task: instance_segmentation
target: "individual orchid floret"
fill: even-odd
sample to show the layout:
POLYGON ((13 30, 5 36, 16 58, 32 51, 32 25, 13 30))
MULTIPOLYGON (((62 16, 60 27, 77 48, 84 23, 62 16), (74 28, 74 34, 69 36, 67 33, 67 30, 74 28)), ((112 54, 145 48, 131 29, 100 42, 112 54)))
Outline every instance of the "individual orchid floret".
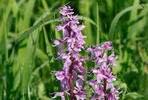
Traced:
POLYGON ((60 8, 60 14, 65 15, 72 15, 74 13, 73 10, 73 8, 72 10, 70 6, 64 6, 60 8))
POLYGON ((61 98, 61 100, 65 100, 64 92, 56 92, 54 97, 51 98, 57 98, 59 95, 61 98))
POLYGON ((63 80, 65 78, 64 71, 57 71, 55 74, 56 78, 59 80, 63 80))
POLYGON ((74 90, 75 96, 76 96, 76 100, 86 100, 86 92, 83 88, 83 80, 79 79, 76 81, 76 86, 74 90))

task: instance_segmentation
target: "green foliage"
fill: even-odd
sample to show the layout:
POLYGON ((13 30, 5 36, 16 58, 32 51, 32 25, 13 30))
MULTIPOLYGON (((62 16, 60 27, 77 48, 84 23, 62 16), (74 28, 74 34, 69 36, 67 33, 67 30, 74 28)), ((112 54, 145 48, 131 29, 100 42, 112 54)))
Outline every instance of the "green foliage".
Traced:
MULTIPOLYGON (((53 70, 57 70, 62 68, 62 64, 63 62, 55 60, 57 56, 57 48, 53 46, 53 40, 58 38, 59 40, 62 36, 60 32, 55 31, 55 26, 58 25, 57 20, 61 16, 56 12, 58 12, 58 8, 64 5, 70 5, 74 9, 75 13, 82 20, 81 22, 86 26, 83 32, 87 37, 86 41, 88 45, 96 44, 111 40, 115 49, 115 53, 118 57, 116 61, 117 66, 112 69, 114 73, 118 75, 117 81, 114 83, 116 87, 120 87, 121 92, 120 99, 123 100, 148 100, 147 96, 148 94, 148 47, 147 49, 148 43, 148 1, 146 0, 72 0, 31 0, 0 0, 0 67, 0 100, 52 100, 53 92, 60 90, 60 86, 59 81, 56 81, 55 77, 52 73, 53 70)), ((93 64, 88 62, 85 66, 86 68, 91 69, 93 66, 93 64)), ((89 89, 87 95, 91 94, 89 89)))

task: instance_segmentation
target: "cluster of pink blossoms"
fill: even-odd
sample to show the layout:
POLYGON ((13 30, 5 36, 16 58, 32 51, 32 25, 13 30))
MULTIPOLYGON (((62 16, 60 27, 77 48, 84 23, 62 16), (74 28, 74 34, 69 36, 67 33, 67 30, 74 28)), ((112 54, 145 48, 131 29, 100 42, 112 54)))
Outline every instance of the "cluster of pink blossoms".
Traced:
POLYGON ((84 82, 84 81, 93 87, 94 87, 93 98, 90 99, 95 100, 117 100, 117 97, 119 94, 118 90, 114 88, 113 81, 115 81, 116 77, 112 75, 112 72, 110 71, 112 66, 114 66, 114 52, 108 57, 106 59, 106 52, 110 50, 112 50, 111 43, 112 42, 106 42, 102 45, 99 45, 94 48, 89 48, 85 51, 90 52, 91 52, 91 57, 89 60, 94 62, 100 67, 96 68, 92 68, 92 72, 96 74, 97 78, 95 81, 95 79, 88 81, 85 78, 90 76, 85 76, 87 72, 87 70, 83 67, 83 63, 88 60, 87 57, 81 56, 80 53, 82 49, 85 50, 84 46, 85 42, 84 39, 87 36, 83 36, 81 32, 83 30, 84 26, 79 24, 79 20, 77 17, 73 16, 73 8, 72 10, 70 6, 64 6, 60 8, 60 14, 62 14, 62 18, 58 20, 63 22, 63 24, 56 27, 58 32, 62 30, 63 34, 63 39, 61 40, 55 40, 54 42, 54 46, 58 46, 58 55, 60 56, 57 58, 64 61, 63 69, 59 71, 54 71, 55 73, 56 78, 61 82, 61 91, 59 92, 55 92, 55 96, 52 98, 57 98, 55 97, 60 96, 62 100, 65 100, 65 94, 69 95, 70 96, 70 100, 86 100, 86 91, 83 86, 84 82), (106 89, 110 89, 109 93, 106 89), (66 45, 66 48, 64 48, 64 45, 66 45))
POLYGON ((57 96, 61 96, 62 100, 64 100, 65 99, 64 94, 65 93, 71 96, 71 100, 80 100, 80 98, 86 98, 86 92, 83 88, 84 73, 85 69, 82 64, 86 59, 82 56, 79 55, 79 51, 80 53, 81 49, 84 49, 83 44, 85 44, 84 38, 86 38, 86 36, 83 36, 81 32, 82 29, 83 31, 84 25, 79 25, 79 19, 71 15, 75 12, 73 12, 73 8, 72 10, 69 6, 65 6, 60 8, 60 14, 62 14, 63 15, 61 19, 59 19, 59 21, 63 21, 63 24, 56 27, 58 31, 62 30, 63 32, 63 40, 55 40, 54 42, 55 46, 59 46, 58 51, 58 55, 59 55, 58 59, 60 59, 64 61, 64 65, 62 70, 60 71, 56 71, 55 75, 57 79, 61 81, 61 85, 62 91, 60 92, 56 92, 55 96, 52 98, 56 98, 57 96), (63 45, 66 44, 66 53, 63 53, 63 45), (74 85, 74 80, 76 85, 75 87, 74 85), (69 92, 70 90, 70 94, 69 92))
POLYGON ((115 57, 114 52, 113 52, 108 56, 107 57, 107 52, 112 50, 113 48, 111 46, 111 42, 109 41, 110 42, 106 42, 102 45, 99 45, 94 48, 88 48, 87 51, 90 52, 91 52, 91 56, 90 60, 94 62, 95 62, 96 65, 98 65, 98 68, 92 68, 92 74, 93 72, 96 76, 96 79, 91 79, 93 80, 88 81, 89 85, 93 86, 94 90, 94 95, 92 99, 90 100, 117 100, 118 96, 121 93, 117 90, 119 90, 119 88, 117 89, 114 87, 113 82, 114 81, 116 80, 116 76, 112 76, 113 72, 111 72, 111 67, 115 65, 114 63, 115 57))

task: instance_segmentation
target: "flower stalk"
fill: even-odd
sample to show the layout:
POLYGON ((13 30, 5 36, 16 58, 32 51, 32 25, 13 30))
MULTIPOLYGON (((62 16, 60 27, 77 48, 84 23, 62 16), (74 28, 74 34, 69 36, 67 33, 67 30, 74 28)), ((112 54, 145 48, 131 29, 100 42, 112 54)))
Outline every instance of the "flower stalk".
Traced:
MULTIPOLYGON (((104 94, 106 94, 106 84, 106 79, 104 79, 104 94)), ((107 99, 106 95, 104 96, 105 100, 107 100, 107 99)))
POLYGON ((70 80, 69 78, 70 88, 71 93, 70 96, 71 100, 75 100, 74 94, 73 90, 74 92, 73 79, 72 71, 73 69, 73 61, 72 64, 71 63, 69 74, 70 72, 70 80))

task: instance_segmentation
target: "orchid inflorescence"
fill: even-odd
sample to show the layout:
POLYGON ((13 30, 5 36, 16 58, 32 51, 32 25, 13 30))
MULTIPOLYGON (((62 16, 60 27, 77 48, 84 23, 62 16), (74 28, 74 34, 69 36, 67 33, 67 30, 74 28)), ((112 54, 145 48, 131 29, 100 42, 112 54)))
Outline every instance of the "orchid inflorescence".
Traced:
POLYGON ((54 71, 55 73, 56 78, 60 81, 61 85, 61 91, 59 92, 55 92, 55 96, 52 98, 57 98, 55 97, 60 96, 62 100, 65 100, 65 94, 69 95, 70 96, 70 100, 86 100, 87 96, 87 92, 85 88, 84 87, 84 83, 92 87, 93 87, 93 94, 92 92, 93 97, 89 99, 96 100, 117 100, 117 98, 119 94, 118 90, 114 86, 112 82, 116 80, 116 76, 113 76, 111 71, 111 67, 115 65, 114 62, 115 59, 114 52, 112 52, 112 54, 107 57, 107 51, 113 51, 113 48, 111 46, 111 42, 106 42, 102 45, 99 45, 95 47, 89 48, 86 49, 84 46, 85 42, 84 40, 87 36, 83 36, 81 32, 85 27, 84 25, 79 23, 79 19, 75 16, 73 16, 74 13, 70 6, 64 6, 60 8, 60 14, 62 14, 62 17, 57 21, 62 21, 63 23, 62 25, 56 26, 57 31, 61 31, 62 30, 63 35, 63 39, 61 40, 55 40, 54 42, 54 46, 58 46, 58 56, 60 57, 56 58, 64 61, 63 69, 59 71, 54 71), (96 79, 94 78, 91 80, 87 80, 87 77, 91 77, 90 76, 86 74, 90 73, 88 71, 83 65, 86 61, 91 61, 98 65, 98 68, 92 68, 91 72, 95 74, 96 74, 96 79), (89 60, 88 57, 81 56, 80 53, 83 50, 89 52, 91 52, 91 56, 89 60), (64 48, 64 45, 66 45, 66 48, 64 48), (109 89, 109 92, 106 91, 109 89))
POLYGON ((92 68, 92 74, 93 72, 96 76, 96 79, 93 79, 89 81, 88 82, 89 85, 94 87, 94 95, 92 99, 90 100, 117 100, 118 97, 117 96, 121 93, 117 90, 119 90, 119 88, 117 89, 114 87, 113 82, 114 81, 116 80, 116 76, 112 76, 113 72, 111 72, 111 67, 115 65, 114 63, 115 57, 114 52, 112 52, 108 57, 107 55, 107 51, 110 51, 114 49, 111 46, 111 42, 109 41, 110 42, 106 42, 102 45, 99 45, 93 48, 88 48, 87 51, 90 52, 91 52, 91 56, 90 60, 94 62, 95 62, 95 64, 99 67, 95 68, 92 68), (110 91, 107 91, 108 90, 110 91))

